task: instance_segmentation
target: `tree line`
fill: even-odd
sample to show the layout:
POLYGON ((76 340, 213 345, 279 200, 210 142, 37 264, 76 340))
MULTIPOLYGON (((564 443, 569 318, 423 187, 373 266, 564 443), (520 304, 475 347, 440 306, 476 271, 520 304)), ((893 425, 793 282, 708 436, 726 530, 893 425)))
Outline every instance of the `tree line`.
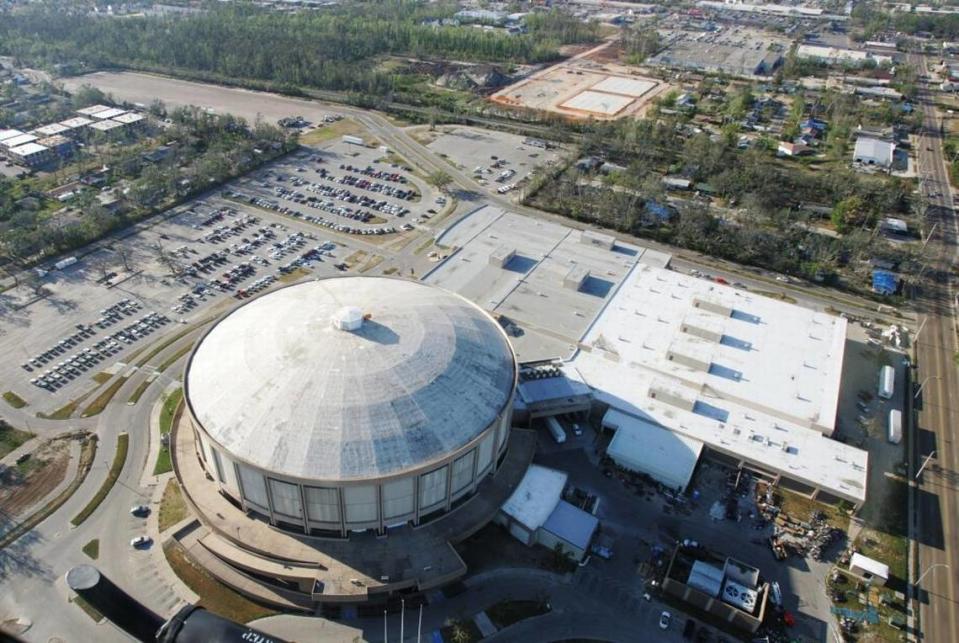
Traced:
POLYGON ((90 67, 139 67, 193 71, 239 79, 267 80, 280 84, 384 94, 394 85, 390 72, 377 70, 374 59, 380 56, 395 55, 483 62, 537 63, 557 59, 560 44, 597 40, 597 26, 579 21, 557 10, 528 16, 528 33, 515 35, 473 27, 436 23, 452 16, 456 7, 448 3, 427 4, 410 0, 379 0, 347 3, 329 10, 289 14, 261 9, 245 4, 209 5, 203 13, 175 17, 151 16, 111 19, 80 14, 64 20, 59 6, 41 4, 8 12, 0 22, 0 52, 34 63, 74 65, 79 61, 90 67))

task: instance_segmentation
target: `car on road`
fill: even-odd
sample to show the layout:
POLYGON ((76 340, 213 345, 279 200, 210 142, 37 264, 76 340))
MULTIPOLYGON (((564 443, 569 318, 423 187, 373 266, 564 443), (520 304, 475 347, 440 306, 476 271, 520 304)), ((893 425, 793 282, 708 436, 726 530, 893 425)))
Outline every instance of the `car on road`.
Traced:
POLYGON ((131 514, 138 517, 144 517, 148 515, 151 511, 149 507, 145 505, 136 505, 131 508, 130 511, 131 514))
POLYGON ((131 539, 130 543, 131 547, 137 549, 145 547, 152 543, 152 537, 141 535, 131 539))
POLYGON ((659 625, 660 629, 665 630, 669 628, 671 621, 671 615, 669 611, 663 611, 660 616, 659 621, 659 625))

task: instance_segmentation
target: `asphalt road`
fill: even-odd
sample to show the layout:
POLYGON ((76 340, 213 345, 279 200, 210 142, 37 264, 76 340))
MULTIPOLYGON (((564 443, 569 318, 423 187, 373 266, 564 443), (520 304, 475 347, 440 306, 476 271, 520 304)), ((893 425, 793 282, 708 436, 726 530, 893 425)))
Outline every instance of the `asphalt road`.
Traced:
MULTIPOLYGON (((130 641, 128 637, 109 622, 98 625, 77 607, 66 604, 70 594, 64 582, 64 574, 75 565, 91 562, 80 549, 93 538, 100 538, 100 555, 95 564, 119 586, 160 614, 168 618, 179 603, 158 563, 157 552, 148 549, 133 550, 128 542, 135 536, 147 533, 146 522, 129 514, 132 505, 148 503, 154 486, 141 487, 141 473, 154 464, 147 461, 150 444, 148 435, 150 413, 160 394, 182 366, 183 359, 156 378, 136 405, 130 406, 126 402, 139 385, 153 370, 149 364, 127 380, 110 405, 96 419, 32 422, 30 427, 43 438, 84 426, 96 432, 100 441, 94 465, 84 482, 69 500, 40 525, 0 552, 0 620, 22 618, 33 624, 22 636, 29 641, 61 640, 66 641, 130 641), (125 465, 116 484, 106 499, 87 521, 74 529, 69 522, 98 490, 105 478, 115 454, 118 434, 129 432, 129 449, 125 465)), ((196 336, 190 334, 165 349, 149 363, 156 366, 196 336)), ((17 413, 4 410, 5 419, 19 425, 17 413)))
MULTIPOLYGON (((959 446, 953 441, 953 431, 959 419, 955 406, 959 384, 954 357, 959 349, 956 336, 954 274, 957 237, 957 224, 936 111, 928 92, 923 92, 918 103, 924 117, 924 130, 920 137, 918 156, 921 191, 928 201, 926 233, 933 232, 927 249, 929 278, 923 282, 917 305, 925 316, 925 326, 916 341, 919 384, 925 383, 922 389, 914 466, 919 466, 930 453, 935 453, 919 480, 917 501, 918 529, 916 536, 918 551, 917 575, 920 579, 920 628, 926 641, 954 641, 959 628, 956 599, 959 595, 959 562, 956 557, 959 537, 956 521, 959 517, 959 498, 956 475, 959 470, 959 446)), ((925 57, 912 56, 922 73, 926 73, 925 57)))

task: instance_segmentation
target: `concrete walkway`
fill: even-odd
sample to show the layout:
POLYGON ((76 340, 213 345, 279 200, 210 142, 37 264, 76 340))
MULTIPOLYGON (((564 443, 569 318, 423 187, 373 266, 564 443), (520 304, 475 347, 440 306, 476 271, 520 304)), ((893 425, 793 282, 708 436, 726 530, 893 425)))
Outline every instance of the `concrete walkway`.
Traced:
MULTIPOLYGON (((684 620, 675 616, 670 630, 664 633, 655 625, 663 606, 654 601, 649 602, 610 592, 602 585, 576 584, 572 575, 562 576, 536 569, 506 568, 484 573, 466 580, 469 591, 451 598, 441 598, 423 607, 421 643, 431 641, 434 633, 452 620, 471 620, 475 614, 502 600, 547 600, 552 608, 549 614, 529 619, 499 631, 485 641, 503 641, 545 642, 568 638, 592 638, 623 643, 642 640, 679 641, 684 620)), ((249 624, 266 633, 302 643, 353 641, 357 637, 370 642, 400 641, 400 614, 390 614, 387 619, 385 637, 383 617, 336 622, 320 618, 290 615, 273 616, 255 621, 249 624)), ((403 641, 416 642, 419 610, 409 609, 406 614, 403 641)))

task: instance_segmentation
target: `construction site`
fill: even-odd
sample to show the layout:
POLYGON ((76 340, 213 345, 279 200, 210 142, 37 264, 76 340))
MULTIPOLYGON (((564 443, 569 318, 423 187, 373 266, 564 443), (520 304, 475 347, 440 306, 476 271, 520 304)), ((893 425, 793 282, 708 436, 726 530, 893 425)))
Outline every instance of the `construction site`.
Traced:
POLYGON ((612 64, 603 64, 582 58, 561 63, 543 70, 505 88, 491 96, 491 100, 503 105, 553 112, 575 119, 588 119, 611 120, 626 117, 640 117, 654 98, 667 90, 669 86, 656 79, 641 76, 629 68, 612 64))

